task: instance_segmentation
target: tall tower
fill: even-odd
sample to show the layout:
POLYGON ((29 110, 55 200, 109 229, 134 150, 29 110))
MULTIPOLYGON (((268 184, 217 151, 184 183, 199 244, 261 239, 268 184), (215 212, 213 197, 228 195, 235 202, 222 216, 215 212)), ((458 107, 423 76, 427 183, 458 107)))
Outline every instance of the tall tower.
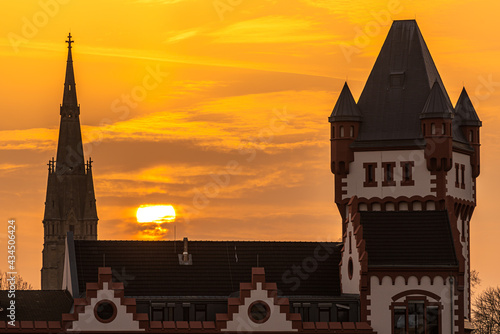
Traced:
POLYGON ((80 108, 77 101, 72 55, 72 46, 71 33, 68 38, 68 54, 63 98, 63 102, 59 109, 61 118, 57 152, 57 160, 53 159, 49 161, 47 189, 43 222, 44 230, 43 265, 41 271, 41 285, 43 290, 60 289, 62 285, 66 232, 72 231, 75 239, 90 240, 97 240, 97 225, 98 221, 93 183, 91 158, 85 164, 79 118, 80 108))
POLYGON ((464 88, 454 108, 415 20, 394 21, 357 103, 345 83, 329 120, 331 127, 331 169, 335 176, 335 200, 343 220, 343 238, 344 244, 341 266, 342 292, 360 295, 362 321, 369 321, 374 329, 380 333, 405 333, 409 329, 434 328, 441 326, 439 333, 464 333, 466 320, 470 318, 470 242, 469 223, 476 204, 476 179, 479 175, 480 128, 482 124, 464 88))

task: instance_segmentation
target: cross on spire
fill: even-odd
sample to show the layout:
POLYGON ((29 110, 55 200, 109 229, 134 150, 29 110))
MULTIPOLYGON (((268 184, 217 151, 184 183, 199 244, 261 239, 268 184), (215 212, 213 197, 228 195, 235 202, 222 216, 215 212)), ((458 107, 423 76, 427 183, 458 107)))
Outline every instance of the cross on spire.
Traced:
POLYGON ((70 49, 72 48, 71 43, 75 43, 73 42, 75 41, 71 40, 72 35, 71 37, 71 33, 69 33, 68 38, 69 39, 65 42, 68 43, 68 48, 70 49))

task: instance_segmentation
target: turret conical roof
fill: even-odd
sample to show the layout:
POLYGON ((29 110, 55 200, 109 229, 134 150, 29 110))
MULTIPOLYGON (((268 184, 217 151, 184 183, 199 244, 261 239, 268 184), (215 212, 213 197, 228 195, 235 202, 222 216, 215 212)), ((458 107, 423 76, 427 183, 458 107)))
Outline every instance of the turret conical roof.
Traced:
POLYGON ((361 121, 362 116, 361 112, 356 103, 348 86, 347 81, 344 85, 342 90, 329 119, 330 122, 341 121, 361 121))

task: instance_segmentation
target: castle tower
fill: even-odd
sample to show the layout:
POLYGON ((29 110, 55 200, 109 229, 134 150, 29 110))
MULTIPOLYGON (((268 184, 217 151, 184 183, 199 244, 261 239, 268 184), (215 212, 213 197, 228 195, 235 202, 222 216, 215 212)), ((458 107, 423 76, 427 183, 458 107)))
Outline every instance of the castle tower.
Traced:
POLYGON ((470 256, 469 223, 476 204, 476 179, 479 174, 480 120, 464 88, 454 108, 415 20, 394 21, 357 103, 345 84, 329 120, 331 124, 331 169, 335 176, 335 200, 343 220, 343 239, 344 245, 340 267, 343 293, 359 294, 361 306, 361 321, 369 321, 374 330, 380 333, 404 333, 426 327, 432 333, 464 333, 470 314, 470 256))
POLYGON ((57 151, 57 159, 49 161, 47 189, 43 222, 44 230, 43 265, 41 271, 41 287, 45 290, 62 288, 65 243, 66 232, 72 231, 75 239, 92 240, 97 240, 97 215, 92 173, 92 162, 90 158, 85 164, 79 118, 80 108, 77 101, 72 55, 72 46, 71 33, 68 37, 68 54, 63 97, 63 102, 59 109, 61 118, 57 151))

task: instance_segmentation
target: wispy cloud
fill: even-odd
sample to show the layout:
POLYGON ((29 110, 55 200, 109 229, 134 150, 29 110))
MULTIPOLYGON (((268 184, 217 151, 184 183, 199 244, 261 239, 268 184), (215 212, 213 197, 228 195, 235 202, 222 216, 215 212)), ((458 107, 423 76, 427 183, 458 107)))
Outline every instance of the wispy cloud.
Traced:
POLYGON ((335 37, 315 28, 316 24, 314 21, 301 18, 281 16, 265 16, 254 19, 236 23, 217 31, 211 33, 208 35, 214 37, 214 42, 219 43, 236 43, 240 44, 249 43, 291 43, 332 39, 335 37))

